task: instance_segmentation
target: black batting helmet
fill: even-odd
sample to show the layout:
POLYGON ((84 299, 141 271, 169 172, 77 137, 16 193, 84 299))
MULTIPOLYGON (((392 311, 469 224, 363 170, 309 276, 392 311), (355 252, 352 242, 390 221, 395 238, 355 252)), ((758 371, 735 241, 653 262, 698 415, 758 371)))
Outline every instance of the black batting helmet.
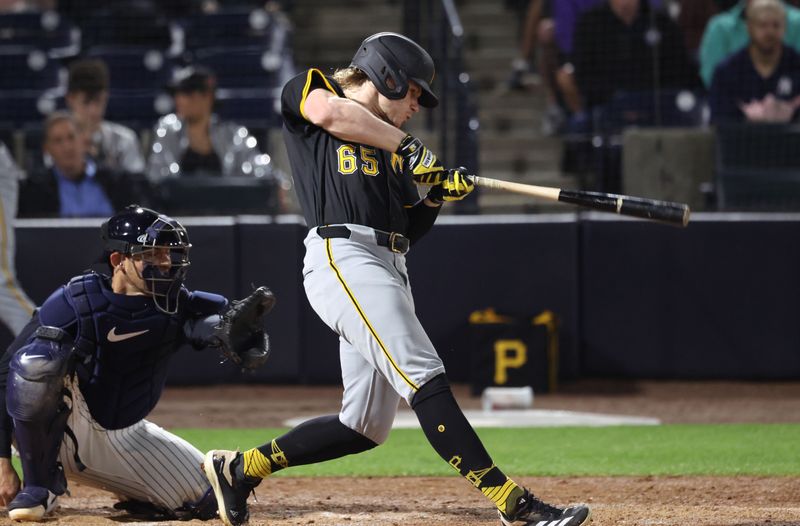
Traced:
POLYGON ((430 86, 435 75, 434 63, 428 52, 412 40, 400 34, 391 32, 381 32, 368 37, 361 44, 350 65, 366 73, 381 94, 390 99, 395 100, 405 98, 411 79, 423 89, 419 101, 422 106, 432 108, 438 105, 438 99, 432 91, 430 86))
POLYGON ((189 257, 190 242, 186 229, 176 220, 153 210, 136 205, 129 205, 122 211, 116 214, 103 223, 101 227, 101 237, 106 256, 113 252, 119 252, 128 256, 141 257, 146 261, 140 276, 149 288, 148 293, 153 296, 157 308, 169 314, 177 313, 177 298, 190 264, 189 257), (161 250, 169 254, 169 269, 166 268, 166 262, 154 262, 147 259, 148 254, 156 250, 161 250))

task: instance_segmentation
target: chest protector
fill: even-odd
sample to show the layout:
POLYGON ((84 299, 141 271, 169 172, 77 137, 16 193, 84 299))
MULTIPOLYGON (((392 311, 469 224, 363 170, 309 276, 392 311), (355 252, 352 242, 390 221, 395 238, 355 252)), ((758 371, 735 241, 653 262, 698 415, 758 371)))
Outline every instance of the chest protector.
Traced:
POLYGON ((142 296, 119 296, 110 292, 103 282, 104 278, 97 274, 86 274, 74 278, 65 286, 64 295, 67 302, 74 310, 77 322, 75 342, 77 361, 76 373, 80 388, 94 420, 106 429, 117 429, 129 426, 143 419, 156 404, 160 397, 168 370, 168 359, 182 341, 182 320, 180 315, 167 315, 157 310, 150 299, 142 296))

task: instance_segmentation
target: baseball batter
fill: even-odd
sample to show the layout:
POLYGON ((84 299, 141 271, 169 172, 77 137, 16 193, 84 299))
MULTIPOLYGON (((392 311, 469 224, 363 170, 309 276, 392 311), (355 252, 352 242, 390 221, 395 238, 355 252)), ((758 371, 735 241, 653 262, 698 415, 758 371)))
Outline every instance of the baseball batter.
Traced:
POLYGON ((28 322, 35 306, 21 288, 16 278, 14 262, 15 246, 14 223, 17 208, 18 182, 22 175, 21 171, 14 161, 5 145, 0 142, 0 319, 16 336, 28 322))
POLYGON ((123 500, 117 507, 156 518, 216 518, 216 504, 200 465, 204 456, 194 446, 144 419, 160 399, 171 355, 186 341, 199 349, 209 345, 247 359, 246 367, 261 365, 268 351, 264 330, 249 328, 247 334, 235 335, 238 317, 244 317, 244 323, 259 322, 274 300, 263 286, 243 301, 230 304, 223 296, 199 291, 189 292, 182 284, 189 266, 189 240, 187 230, 176 220, 134 204, 102 224, 101 235, 111 276, 89 273, 74 277, 45 301, 0 360, 0 465, 0 497, 8 508, 10 518, 19 521, 39 521, 45 519, 67 487, 67 478, 112 492, 123 500), (9 459, 12 428, 24 475, 23 489, 9 459), (232 340, 244 342, 238 347, 227 347, 232 340), (247 306, 254 306, 251 313, 243 312, 247 306))
POLYGON ((285 467, 319 462, 371 449, 387 439, 401 398, 412 407, 429 442, 439 455, 497 506, 503 524, 536 524, 540 526, 576 526, 588 523, 590 512, 586 505, 562 509, 547 505, 509 478, 494 463, 454 400, 441 360, 415 314, 405 257, 410 247, 431 228, 444 201, 460 201, 474 189, 462 169, 446 170, 420 140, 402 132, 402 126, 422 107, 434 107, 439 102, 431 89, 435 67, 429 53, 409 39, 396 33, 378 33, 364 40, 349 66, 330 77, 313 68, 290 80, 281 93, 284 134, 300 203, 310 229, 305 239, 304 284, 309 302, 325 323, 339 335, 344 394, 340 413, 309 420, 284 435, 243 453, 215 449, 206 454, 204 467, 217 497, 221 519, 229 526, 247 522, 247 495, 262 479, 285 467), (424 199, 419 199, 416 184, 433 185, 424 199))

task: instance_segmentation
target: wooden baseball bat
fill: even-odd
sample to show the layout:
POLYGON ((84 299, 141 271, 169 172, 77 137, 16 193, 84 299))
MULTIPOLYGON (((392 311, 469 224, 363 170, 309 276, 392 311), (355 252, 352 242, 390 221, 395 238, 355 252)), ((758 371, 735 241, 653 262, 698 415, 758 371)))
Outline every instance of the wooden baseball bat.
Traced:
POLYGON ((690 209, 687 204, 614 194, 588 191, 570 190, 505 181, 486 177, 472 176, 474 184, 481 187, 495 189, 578 205, 587 208, 664 222, 678 226, 687 226, 690 218, 690 209))

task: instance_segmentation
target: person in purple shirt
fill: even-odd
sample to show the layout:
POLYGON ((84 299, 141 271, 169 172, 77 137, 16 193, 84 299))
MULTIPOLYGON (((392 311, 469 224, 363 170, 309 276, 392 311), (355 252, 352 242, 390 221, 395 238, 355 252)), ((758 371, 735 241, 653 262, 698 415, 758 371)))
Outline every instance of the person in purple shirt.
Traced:
POLYGON ((711 120, 716 123, 727 122, 746 122, 784 123, 796 119, 800 105, 800 54, 783 43, 786 26, 786 9, 779 0, 754 0, 746 10, 747 26, 750 42, 748 46, 726 59, 715 70, 710 90, 711 120))
POLYGON ((586 109, 605 104, 618 92, 639 92, 650 91, 658 87, 665 89, 692 89, 699 86, 699 77, 684 46, 682 33, 678 25, 663 11, 651 8, 646 1, 639 0, 608 0, 601 5, 587 11, 581 16, 575 29, 572 59, 578 88, 586 109))
POLYGON ((93 159, 87 155, 87 145, 78 131, 74 118, 68 112, 54 112, 45 120, 44 129, 43 151, 52 162, 52 167, 33 171, 20 185, 18 208, 18 217, 99 217, 108 216, 131 200, 148 203, 145 177, 99 168, 93 159))

